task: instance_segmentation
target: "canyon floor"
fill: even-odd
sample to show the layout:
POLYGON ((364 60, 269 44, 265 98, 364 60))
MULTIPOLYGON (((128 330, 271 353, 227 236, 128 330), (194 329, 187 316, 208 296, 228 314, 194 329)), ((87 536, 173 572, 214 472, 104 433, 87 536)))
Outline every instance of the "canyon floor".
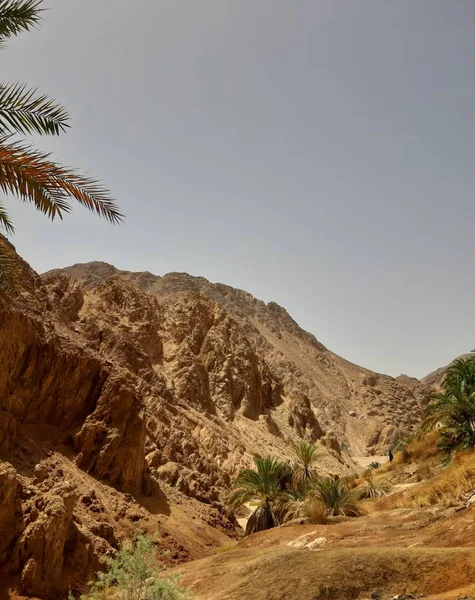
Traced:
POLYGON ((214 556, 186 564, 179 569, 183 583, 189 588, 196 600, 349 600, 403 598, 424 598, 432 600, 454 600, 460 598, 475 598, 475 548, 472 540, 475 530, 475 510, 471 508, 456 508, 444 509, 435 507, 427 509, 398 509, 325 525, 302 525, 286 526, 253 535, 237 543, 236 547, 214 556))

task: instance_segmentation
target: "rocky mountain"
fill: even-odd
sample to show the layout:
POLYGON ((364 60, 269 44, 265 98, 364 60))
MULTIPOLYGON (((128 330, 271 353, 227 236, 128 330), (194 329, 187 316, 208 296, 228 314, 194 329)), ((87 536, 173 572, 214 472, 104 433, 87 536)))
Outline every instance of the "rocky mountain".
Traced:
POLYGON ((23 594, 53 598, 71 587, 80 589, 122 538, 140 530, 161 534, 160 543, 170 551, 170 561, 180 561, 205 556, 240 531, 235 519, 227 513, 224 503, 232 477, 257 454, 288 457, 291 443, 301 438, 319 443, 321 471, 346 474, 352 467, 351 455, 383 453, 417 423, 430 387, 408 377, 390 378, 353 365, 329 351, 275 303, 265 304, 245 292, 176 272, 160 278, 149 273, 127 273, 101 262, 79 265, 38 276, 1 236, 0 243, 10 253, 16 275, 14 286, 0 290, 0 566, 2 586, 14 582, 23 594))
MULTIPOLYGON (((213 284, 201 277, 193 277, 185 273, 171 273, 161 277, 147 273, 125 272, 105 263, 95 262, 76 265, 48 274, 46 278, 66 273, 83 283, 87 299, 98 295, 104 282, 116 286, 130 286, 156 299, 160 307, 162 318, 161 335, 165 345, 169 345, 169 336, 177 337, 170 327, 180 314, 182 342, 178 353, 181 358, 186 353, 190 362, 188 380, 200 381, 201 393, 206 387, 206 404, 215 407, 221 417, 232 422, 236 413, 254 419, 261 415, 268 416, 284 433, 289 425, 300 437, 313 441, 332 437, 347 453, 366 455, 385 453, 420 420, 420 410, 430 391, 430 386, 423 385, 416 379, 405 376, 395 378, 378 374, 348 362, 326 348, 311 334, 301 329, 284 308, 273 302, 266 304, 246 292, 221 284, 213 284), (217 362, 216 351, 219 346, 220 357, 217 362), (196 344, 189 344, 191 338, 196 338, 196 344), (233 334, 223 332, 231 327, 233 334)), ((167 373, 170 381, 177 381, 176 372, 183 374, 181 362, 177 372, 174 353, 166 350, 160 371, 167 373)), ((190 397, 190 389, 179 389, 178 394, 190 397)), ((87 322, 87 303, 80 316, 87 322)), ((195 397, 203 395, 195 390, 195 397)))

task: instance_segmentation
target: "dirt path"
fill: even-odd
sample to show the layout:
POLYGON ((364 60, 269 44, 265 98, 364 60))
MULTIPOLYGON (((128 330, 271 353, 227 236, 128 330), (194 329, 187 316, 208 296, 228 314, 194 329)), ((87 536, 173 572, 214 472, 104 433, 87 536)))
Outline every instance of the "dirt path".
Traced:
POLYGON ((352 456, 351 458, 358 464, 363 467, 367 467, 371 462, 377 462, 384 463, 388 461, 388 457, 386 456, 377 455, 373 456, 352 456))

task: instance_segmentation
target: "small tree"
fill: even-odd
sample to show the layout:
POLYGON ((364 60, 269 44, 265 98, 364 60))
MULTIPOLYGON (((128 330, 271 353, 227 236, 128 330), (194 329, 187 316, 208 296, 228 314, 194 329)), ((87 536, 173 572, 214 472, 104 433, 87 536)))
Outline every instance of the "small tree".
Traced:
POLYGON ((177 586, 177 577, 160 577, 160 568, 157 561, 157 553, 151 541, 143 535, 139 535, 135 543, 128 542, 122 546, 115 556, 106 558, 107 564, 107 571, 97 573, 97 581, 91 584, 91 592, 82 597, 82 600, 101 600, 112 597, 124 600, 183 600, 190 598, 185 591, 177 586), (115 589, 117 594, 111 596, 110 592, 115 589))
POLYGON ((283 482, 289 478, 289 465, 271 456, 263 458, 254 457, 255 469, 243 469, 233 483, 234 490, 228 501, 230 508, 234 510, 250 502, 258 504, 248 521, 246 529, 246 535, 254 532, 272 528, 280 524, 281 520, 277 508, 278 503, 282 496, 284 487, 283 482))
POLYGON ((293 469, 292 481, 292 485, 300 489, 305 489, 316 476, 317 472, 314 464, 318 456, 317 448, 314 444, 310 444, 302 441, 293 445, 294 460, 290 463, 293 469))

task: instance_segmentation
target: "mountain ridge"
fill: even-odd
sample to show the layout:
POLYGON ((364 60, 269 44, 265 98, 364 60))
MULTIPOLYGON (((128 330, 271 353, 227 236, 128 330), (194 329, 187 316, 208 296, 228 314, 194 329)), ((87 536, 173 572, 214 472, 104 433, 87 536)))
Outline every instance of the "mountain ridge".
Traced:
MULTIPOLYGON (((412 425, 420 419, 420 410, 428 392, 424 384, 415 378, 404 375, 396 377, 377 373, 347 360, 330 350, 319 341, 315 335, 301 328, 285 308, 274 301, 265 302, 254 297, 248 292, 220 283, 213 283, 203 277, 177 272, 172 272, 161 276, 146 272, 123 271, 105 262, 95 261, 91 263, 79 263, 63 269, 53 270, 50 274, 65 272, 84 282, 86 289, 115 276, 130 282, 161 302, 168 302, 191 293, 201 294, 216 303, 239 321, 239 325, 252 341, 255 350, 266 345, 266 354, 272 354, 271 363, 279 363, 276 353, 292 370, 301 372, 291 383, 287 377, 287 387, 297 387, 301 393, 307 394, 304 381, 313 369, 310 384, 310 402, 316 402, 323 387, 323 401, 328 405, 332 396, 332 378, 342 371, 339 394, 349 404, 361 386, 357 380, 362 377, 366 384, 363 394, 368 402, 377 404, 370 410, 372 418, 384 417, 384 407, 373 397, 389 392, 400 401, 411 397, 408 413, 412 415, 412 425), (310 363, 314 358, 323 365, 317 372, 310 363), (385 392, 378 391, 377 381, 385 388, 385 392), (301 347, 295 349, 296 338, 301 347), (372 395, 372 387, 377 392, 372 395)), ((344 432, 342 427, 337 427, 335 432, 346 448, 355 454, 380 453, 397 443, 399 432, 391 428, 390 418, 385 420, 386 431, 372 431, 366 437, 370 439, 355 441, 363 434, 355 432, 344 432)), ((329 423, 337 418, 341 421, 342 417, 338 410, 327 418, 322 414, 318 415, 330 430, 329 423)), ((349 430, 361 429, 358 424, 351 423, 349 411, 355 411, 355 407, 348 406, 344 420, 349 421, 349 430)), ((397 406, 393 406, 395 418, 406 417, 401 410, 397 417, 397 406)), ((276 370, 283 371, 280 364, 276 370)), ((402 426, 408 428, 410 422, 402 426)))

